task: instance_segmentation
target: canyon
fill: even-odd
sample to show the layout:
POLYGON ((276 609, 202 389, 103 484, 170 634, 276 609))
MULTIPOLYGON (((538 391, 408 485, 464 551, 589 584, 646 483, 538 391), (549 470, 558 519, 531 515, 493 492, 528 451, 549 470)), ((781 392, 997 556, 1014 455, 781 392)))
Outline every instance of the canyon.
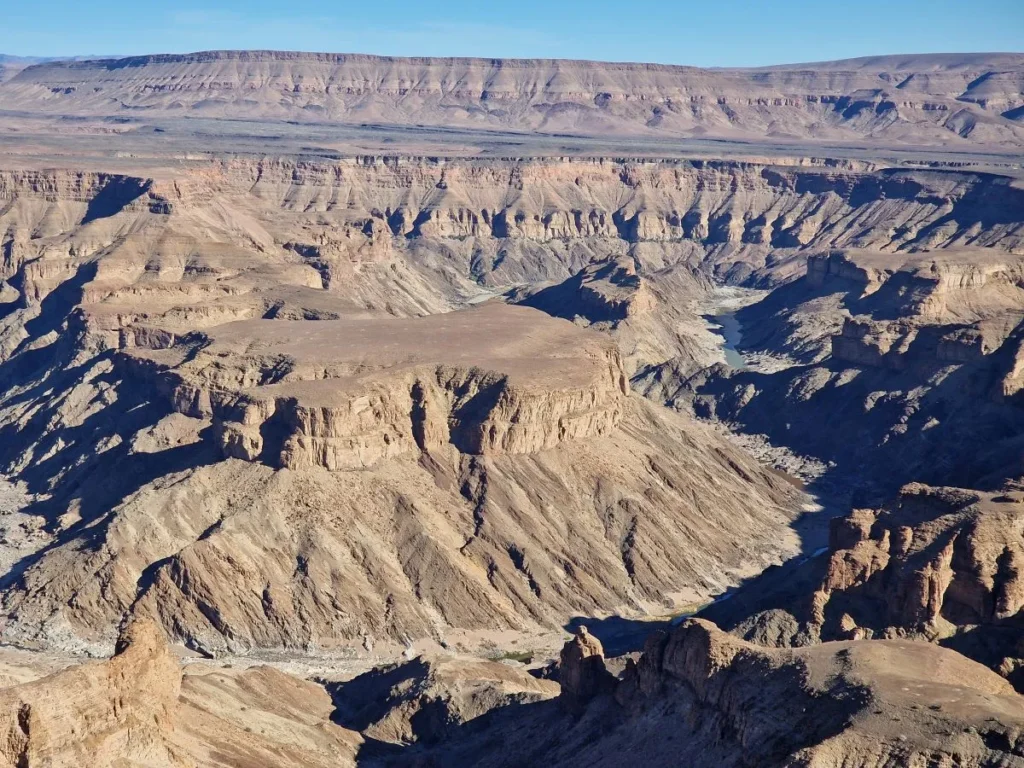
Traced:
POLYGON ((917 55, 738 70, 547 60, 410 59, 334 54, 217 52, 80 61, 0 62, 0 694, 7 732, 0 754, 9 765, 505 765, 578 763, 671 765, 684 750, 699 765, 1023 765, 1024 667, 1024 410, 1024 171, 1021 166, 1024 59, 1020 54, 917 55))

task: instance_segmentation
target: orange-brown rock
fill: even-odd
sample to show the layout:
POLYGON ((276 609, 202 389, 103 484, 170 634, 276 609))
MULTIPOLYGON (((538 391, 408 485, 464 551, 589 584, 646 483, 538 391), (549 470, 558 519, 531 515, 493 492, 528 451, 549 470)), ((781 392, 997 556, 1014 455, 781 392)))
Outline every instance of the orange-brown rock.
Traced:
MULTIPOLYGON (((300 767, 352 765, 362 737, 329 721, 334 706, 324 688, 266 667, 237 670, 191 664, 183 671, 156 623, 139 619, 120 636, 114 658, 71 665, 61 671, 0 690, 0 765, 88 766, 114 768, 128 765, 173 768, 216 768, 246 764, 300 767)), ((17 659, 30 670, 47 663, 24 654, 17 659)), ((1 663, 14 651, 0 653, 1 663)))
POLYGON ((127 761, 138 765, 157 766, 181 765, 165 738, 174 729, 181 674, 177 660, 172 656, 157 624, 142 620, 130 626, 118 642, 118 655, 106 662, 95 662, 72 668, 34 682, 0 690, 0 761, 5 765, 78 765, 113 766, 127 761))

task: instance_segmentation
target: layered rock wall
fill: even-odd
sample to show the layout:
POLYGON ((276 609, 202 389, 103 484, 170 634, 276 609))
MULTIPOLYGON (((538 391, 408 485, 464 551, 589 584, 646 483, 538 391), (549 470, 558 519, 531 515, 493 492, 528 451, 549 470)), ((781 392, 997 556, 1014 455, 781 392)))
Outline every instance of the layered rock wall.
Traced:
POLYGON ((0 103, 6 108, 48 114, 106 115, 145 110, 151 114, 407 125, 453 125, 598 134, 670 135, 844 138, 866 136, 919 143, 1019 143, 1022 135, 1013 110, 1019 106, 1024 67, 1018 54, 990 54, 987 58, 895 57, 827 63, 825 70, 804 66, 758 69, 706 70, 693 67, 556 60, 379 57, 360 55, 257 51, 212 51, 193 54, 145 56, 114 60, 45 63, 23 69, 2 83, 0 103))

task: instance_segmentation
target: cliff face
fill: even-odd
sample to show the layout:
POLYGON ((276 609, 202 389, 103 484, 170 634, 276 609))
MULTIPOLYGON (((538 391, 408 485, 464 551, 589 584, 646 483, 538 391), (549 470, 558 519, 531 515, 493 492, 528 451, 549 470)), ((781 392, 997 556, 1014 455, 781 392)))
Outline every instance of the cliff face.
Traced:
POLYGON ((6 765, 30 765, 34 763, 114 765, 123 760, 154 766, 175 766, 181 764, 168 747, 164 737, 174 728, 180 681, 180 670, 158 628, 152 624, 141 622, 122 638, 122 652, 108 662, 88 664, 58 673, 52 677, 0 691, 0 732, 4 733, 0 755, 6 765))
POLYGON ((613 342, 589 335, 533 311, 497 305, 415 320, 317 321, 260 320, 228 324, 206 332, 192 349, 157 351, 136 347, 129 352, 141 363, 132 367, 165 393, 175 411, 197 419, 213 419, 224 455, 286 467, 323 466, 329 469, 365 468, 387 458, 454 445, 465 454, 535 453, 563 442, 608 434, 620 420, 628 385, 613 342))
POLYGON ((909 57, 830 63, 824 66, 735 70, 705 70, 689 67, 552 60, 431 59, 255 51, 215 51, 195 54, 151 56, 91 62, 51 62, 29 67, 9 78, 0 92, 0 102, 5 108, 50 113, 102 115, 144 109, 151 113, 365 123, 478 126, 605 134, 616 133, 831 139, 861 136, 927 144, 950 141, 1019 144, 1022 134, 1013 112, 1019 105, 1024 65, 1017 54, 941 60, 909 57))
MULTIPOLYGON (((652 636, 638 664, 628 670, 615 695, 622 704, 660 722, 662 728, 684 721, 696 732, 692 738, 708 750, 695 759, 699 765, 821 765, 872 766, 934 761, 977 766, 1000 760, 1012 765, 1024 759, 1024 746, 1020 739, 1020 699, 1000 677, 949 651, 908 642, 835 643, 794 650, 769 650, 734 639, 709 622, 691 621, 666 635, 652 636), (927 714, 921 714, 920 702, 929 702, 927 714), (988 708, 988 721, 979 716, 988 708)), ((649 764, 670 764, 670 743, 652 734, 649 764)))
POLYGON ((1024 600, 1020 566, 1024 544, 1021 527, 1022 497, 1016 486, 997 493, 908 484, 892 502, 877 510, 861 509, 833 520, 828 551, 804 564, 766 574, 736 605, 712 606, 705 615, 746 638, 773 645, 804 645, 828 640, 907 637, 932 641, 955 649, 995 670, 1021 690, 1024 685, 1024 647, 1021 643, 1024 600))
POLYGON ((374 217, 376 230, 386 225, 396 235, 409 237, 502 239, 544 241, 598 238, 659 242, 696 241, 704 245, 763 245, 778 249, 810 246, 909 247, 998 244, 1009 249, 1020 236, 1019 210, 1024 192, 1008 179, 955 172, 894 171, 866 172, 785 169, 738 163, 596 160, 538 160, 513 162, 367 158, 328 164, 281 162, 237 163, 224 165, 222 183, 290 211, 332 211, 343 201, 360 230, 374 217))
POLYGON ((977 361, 999 349, 1024 315, 1024 261, 1011 255, 971 249, 952 249, 904 256, 858 251, 841 251, 808 258, 807 285, 824 292, 845 288, 849 293, 845 305, 853 316, 845 319, 841 333, 832 338, 832 356, 837 360, 862 365, 886 366, 897 370, 928 363, 963 363, 977 361))
POLYGON ((769 649, 739 640, 703 620, 689 620, 675 629, 650 635, 639 661, 630 660, 620 681, 611 678, 593 641, 578 637, 567 642, 558 673, 578 695, 559 699, 491 712, 490 727, 463 727, 439 745, 406 750, 377 764, 394 766, 413 759, 427 764, 509 766, 526 762, 556 766, 585 764, 612 767, 627 761, 653 766, 678 766, 681 753, 691 765, 742 768, 756 766, 842 766, 849 768, 928 764, 975 766, 1024 764, 1021 699, 1000 676, 949 650, 910 641, 839 642, 798 649, 769 649), (493 749, 501 738, 515 738, 516 751, 493 749), (603 679, 606 684, 584 690, 579 681, 603 679))
POLYGON ((436 311, 420 293, 451 293, 452 284, 434 268, 452 260, 462 276, 491 287, 565 279, 593 261, 630 252, 646 274, 678 262, 708 264, 732 280, 772 278, 796 251, 859 247, 883 251, 980 246, 1012 251, 1021 248, 1023 193, 1010 178, 959 172, 889 171, 839 171, 711 162, 585 160, 475 161, 369 158, 316 163, 273 159, 194 164, 181 171, 149 178, 56 171, 5 174, 5 198, 16 202, 2 217, 4 274, 12 277, 26 260, 26 296, 40 300, 53 283, 32 284, 64 275, 122 237, 100 265, 112 279, 147 277, 149 293, 184 275, 193 280, 201 277, 201 262, 221 261, 251 249, 268 257, 246 269, 306 271, 307 277, 289 276, 282 282, 316 286, 349 283, 344 292, 360 306, 389 307, 401 313, 436 311), (404 296, 382 296, 367 283, 373 274, 414 265, 424 269, 404 296), (164 263, 159 269, 143 270, 151 257, 164 263), (82 221, 94 226, 62 238, 82 221), (213 239, 220 247, 197 250, 197 244, 213 239), (132 214, 140 225, 125 230, 132 214))

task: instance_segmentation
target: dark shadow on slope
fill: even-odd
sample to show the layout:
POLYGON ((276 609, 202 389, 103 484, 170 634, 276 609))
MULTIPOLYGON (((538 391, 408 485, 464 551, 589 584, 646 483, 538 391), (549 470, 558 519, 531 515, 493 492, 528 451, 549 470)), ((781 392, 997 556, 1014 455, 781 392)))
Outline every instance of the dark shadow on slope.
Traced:
POLYGON ((141 178, 121 176, 110 176, 101 190, 90 199, 84 216, 80 223, 84 225, 96 220, 116 215, 132 202, 140 197, 150 189, 151 181, 141 178))
POLYGON ((80 483, 62 484, 53 496, 29 505, 24 511, 28 514, 38 515, 47 520, 48 527, 54 527, 73 504, 77 503, 78 520, 59 532, 48 545, 16 562, 0 579, 0 589, 6 589, 17 583, 26 571, 52 551, 76 540, 81 548, 94 548, 101 545, 114 509, 138 490, 160 478, 220 460, 212 444, 207 440, 179 447, 152 454, 130 454, 126 445, 102 454, 102 461, 105 471, 100 472, 93 465, 80 483))
MULTIPOLYGON (((481 765, 488 755, 508 756, 508 745, 515 742, 518 734, 532 730, 538 738, 531 739, 529 747, 522 745, 523 765, 531 765, 528 755, 541 756, 557 742, 574 721, 552 700, 533 702, 509 702, 463 724, 447 720, 447 705, 439 700, 418 699, 416 703, 418 709, 408 720, 416 741, 410 744, 392 743, 366 734, 357 756, 359 766, 466 766, 481 765)), ((415 681, 424 679, 430 668, 417 658, 408 663, 372 670, 347 682, 322 682, 335 707, 330 720, 348 729, 362 731, 385 717, 405 700, 419 697, 413 686, 415 681)))
POLYGON ((966 365, 901 371, 848 364, 830 358, 818 365, 795 367, 769 374, 744 370, 693 382, 693 406, 697 416, 721 419, 743 432, 766 435, 771 443, 835 466, 821 484, 859 478, 852 486, 861 505, 889 497, 900 485, 911 481, 971 487, 983 477, 990 484, 1019 472, 1021 463, 1007 460, 1019 455, 1024 431, 1024 409, 995 402, 990 397, 995 381, 994 359, 966 365), (925 385, 929 389, 914 402, 907 401, 905 394, 925 385))
POLYGON ((547 700, 533 703, 514 702, 466 722, 452 726, 443 740, 432 743, 395 744, 368 737, 359 750, 356 760, 359 768, 404 768, 408 766, 421 766, 425 768, 467 768, 486 765, 527 766, 553 764, 552 759, 565 744, 585 744, 588 735, 595 734, 592 721, 607 718, 608 711, 615 705, 609 701, 593 702, 593 712, 586 713, 584 725, 565 713, 557 701, 547 700))
MULTIPOLYGON (((82 300, 84 286, 95 278, 99 264, 92 262, 80 266, 73 276, 63 282, 46 296, 39 305, 39 314, 24 325, 29 338, 21 345, 22 349, 29 343, 50 332, 60 330, 82 300)), ((21 272, 11 283, 20 291, 23 290, 23 276, 21 272)))
POLYGON ((768 766, 788 764, 801 750, 822 744, 848 728, 853 718, 872 704, 869 690, 846 679, 830 679, 828 695, 822 696, 806 686, 806 669, 798 664, 774 666, 757 656, 741 656, 711 678, 707 687, 723 691, 719 700, 702 701, 685 682, 667 673, 660 692, 622 707, 608 694, 591 700, 579 714, 568 714, 557 700, 508 705, 453 728, 443 741, 433 744, 415 744, 398 751, 373 742, 357 755, 358 766, 380 768, 395 766, 501 766, 505 768, 533 766, 617 765, 674 766, 687 763, 687 755, 699 755, 701 765, 733 765, 752 755, 745 763, 768 766))
POLYGON ((430 669, 422 659, 416 658, 406 663, 376 668, 345 682, 325 682, 324 686, 331 698, 335 708, 331 715, 332 721, 348 729, 362 731, 386 715, 393 703, 390 699, 393 689, 426 677, 430 669))
MULTIPOLYGON (((450 442, 462 453, 472 455, 480 454, 488 436, 483 433, 484 425, 507 386, 507 381, 503 378, 486 383, 476 392, 454 409, 450 422, 450 442)), ((464 385, 456 391, 456 396, 461 399, 468 393, 468 385, 464 385)))
POLYGON ((43 518, 45 528, 53 532, 70 522, 46 548, 22 558, 0 581, 0 589, 9 587, 46 553, 78 538, 86 548, 100 543, 114 507, 155 479, 221 459, 210 439, 154 453, 132 453, 131 441, 138 431, 154 425, 172 410, 147 384, 131 377, 112 350, 87 352, 84 343, 85 329, 77 309, 83 287, 95 274, 95 265, 86 265, 44 299, 38 316, 25 325, 29 335, 9 358, 0 363, 0 387, 5 394, 4 407, 24 409, 20 419, 0 427, 0 466, 26 484, 27 490, 39 498, 23 511, 43 518), (73 510, 75 521, 62 518, 73 510))

